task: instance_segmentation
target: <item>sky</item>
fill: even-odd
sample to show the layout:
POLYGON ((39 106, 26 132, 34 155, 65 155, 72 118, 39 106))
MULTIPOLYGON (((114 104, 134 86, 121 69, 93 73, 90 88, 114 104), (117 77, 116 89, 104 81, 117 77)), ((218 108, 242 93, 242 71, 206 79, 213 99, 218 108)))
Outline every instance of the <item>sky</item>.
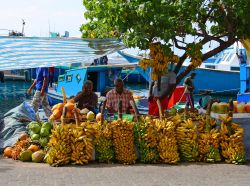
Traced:
POLYGON ((70 37, 81 37, 81 33, 79 30, 81 24, 85 22, 84 15, 85 8, 84 7, 81 0, 0 0, 0 34, 6 34, 7 31, 2 30, 4 29, 13 30, 21 32, 22 30, 22 18, 26 22, 24 29, 25 36, 29 36, 48 37, 50 32, 58 32, 62 35, 64 35, 65 31, 69 31, 70 37))

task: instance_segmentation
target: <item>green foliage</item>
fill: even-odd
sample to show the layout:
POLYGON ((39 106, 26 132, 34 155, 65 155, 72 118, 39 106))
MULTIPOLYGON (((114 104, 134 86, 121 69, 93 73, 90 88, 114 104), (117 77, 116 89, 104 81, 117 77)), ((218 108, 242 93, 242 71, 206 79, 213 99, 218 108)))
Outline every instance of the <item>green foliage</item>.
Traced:
MULTIPOLYGON (((204 60, 214 55, 218 52, 228 47, 241 38, 250 38, 250 29, 249 25, 250 9, 250 0, 159 0, 83 0, 83 4, 86 9, 84 15, 88 22, 82 25, 80 29, 82 32, 82 38, 121 38, 127 47, 137 47, 141 49, 148 49, 150 43, 157 41, 167 44, 170 44, 183 51, 183 56, 176 68, 175 72, 177 73, 184 60, 188 56, 186 52, 191 43, 197 43, 202 46, 207 45, 212 41, 218 42, 218 49, 208 53, 203 53, 201 58, 204 60)), ((191 45, 195 47, 197 45, 191 45)))

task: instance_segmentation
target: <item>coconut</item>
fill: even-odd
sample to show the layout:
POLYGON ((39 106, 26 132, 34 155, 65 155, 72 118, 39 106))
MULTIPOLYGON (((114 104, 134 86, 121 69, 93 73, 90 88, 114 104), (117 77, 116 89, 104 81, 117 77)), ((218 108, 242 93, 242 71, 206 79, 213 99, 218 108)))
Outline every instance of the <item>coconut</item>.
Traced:
POLYGON ((40 132, 40 136, 46 137, 50 135, 50 132, 48 128, 44 128, 42 127, 40 132))
POLYGON ((32 154, 32 161, 38 163, 40 163, 44 161, 45 153, 41 150, 39 151, 37 151, 32 154))
POLYGON ((19 157, 19 161, 20 160, 24 162, 27 161, 31 161, 32 157, 31 159, 32 153, 30 150, 25 150, 21 152, 19 157))
POLYGON ((50 122, 46 122, 42 124, 42 128, 46 128, 50 131, 53 127, 53 126, 50 122))

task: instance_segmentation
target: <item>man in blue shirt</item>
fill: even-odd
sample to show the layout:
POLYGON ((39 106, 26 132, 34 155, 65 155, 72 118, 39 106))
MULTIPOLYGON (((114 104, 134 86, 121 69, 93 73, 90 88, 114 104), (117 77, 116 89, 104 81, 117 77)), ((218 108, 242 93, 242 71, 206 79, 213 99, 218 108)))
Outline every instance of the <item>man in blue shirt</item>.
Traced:
POLYGON ((51 114, 51 109, 49 105, 47 93, 48 93, 48 78, 49 74, 48 72, 48 68, 37 68, 36 71, 36 78, 29 89, 28 88, 28 93, 31 94, 34 87, 36 87, 36 91, 35 93, 32 101, 31 104, 34 109, 35 112, 37 112, 39 108, 39 107, 41 103, 47 117, 49 117, 51 114))

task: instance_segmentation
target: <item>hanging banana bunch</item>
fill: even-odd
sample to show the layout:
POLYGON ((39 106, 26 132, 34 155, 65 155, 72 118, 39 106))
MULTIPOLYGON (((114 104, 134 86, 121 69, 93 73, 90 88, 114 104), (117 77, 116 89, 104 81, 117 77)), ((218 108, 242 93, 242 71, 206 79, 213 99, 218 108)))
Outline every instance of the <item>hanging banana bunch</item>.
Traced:
POLYGON ((197 43, 191 43, 187 45, 187 55, 190 59, 191 57, 191 64, 190 64, 192 68, 192 69, 196 69, 198 67, 202 64, 202 54, 201 49, 202 51, 202 45, 199 43, 195 44, 197 43))
POLYGON ((140 67, 144 69, 145 70, 149 67, 153 68, 152 69, 151 79, 153 80, 157 80, 158 76, 161 76, 167 73, 168 73, 168 66, 171 64, 178 63, 179 61, 179 57, 172 52, 169 45, 163 45, 159 42, 155 43, 151 43, 149 47, 150 51, 149 55, 150 57, 150 59, 142 59, 139 63, 140 67))

